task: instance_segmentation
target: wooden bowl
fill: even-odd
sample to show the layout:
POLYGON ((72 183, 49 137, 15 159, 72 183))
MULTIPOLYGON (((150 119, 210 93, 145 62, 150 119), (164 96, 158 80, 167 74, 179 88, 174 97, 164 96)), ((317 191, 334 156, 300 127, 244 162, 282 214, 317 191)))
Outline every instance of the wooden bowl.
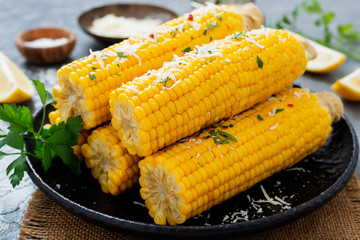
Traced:
POLYGON ((67 58, 72 51, 75 45, 76 41, 76 36, 70 31, 66 29, 54 27, 44 27, 40 28, 37 28, 26 31, 16 36, 15 41, 17 47, 21 53, 29 62, 37 64, 49 64, 58 63, 62 61, 67 58), (35 46, 29 46, 27 43, 37 40, 42 39, 42 38, 55 39, 65 38, 69 41, 62 43, 64 44, 54 46, 50 45, 35 46))
POLYGON ((160 7, 151 5, 143 4, 114 4, 112 5, 108 5, 92 9, 85 12, 78 17, 78 22, 82 29, 88 34, 101 42, 107 44, 112 44, 117 43, 127 38, 126 37, 120 38, 116 38, 98 35, 93 33, 89 30, 92 24, 95 19, 103 17, 109 14, 113 14, 116 16, 130 17, 139 19, 150 18, 155 19, 159 19, 162 23, 170 20, 174 18, 178 17, 178 15, 170 10, 160 7))

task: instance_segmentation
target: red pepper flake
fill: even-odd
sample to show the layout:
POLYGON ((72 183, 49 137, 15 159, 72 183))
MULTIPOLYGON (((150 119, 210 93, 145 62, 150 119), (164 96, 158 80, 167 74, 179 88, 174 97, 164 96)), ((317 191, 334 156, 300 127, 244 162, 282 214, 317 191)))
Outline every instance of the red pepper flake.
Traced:
POLYGON ((150 34, 149 36, 150 38, 154 38, 154 34, 150 34))
POLYGON ((289 107, 293 107, 295 105, 291 104, 286 105, 289 107))
POLYGON ((188 20, 191 21, 193 20, 193 15, 191 14, 188 15, 188 20))

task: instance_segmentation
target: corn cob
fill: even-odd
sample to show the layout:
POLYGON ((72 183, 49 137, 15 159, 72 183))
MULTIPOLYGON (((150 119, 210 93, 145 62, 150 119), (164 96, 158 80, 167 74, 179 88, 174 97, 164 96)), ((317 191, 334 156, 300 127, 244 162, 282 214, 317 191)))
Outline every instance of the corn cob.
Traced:
MULTIPOLYGON (((206 130, 197 137, 193 136, 185 142, 173 145, 146 158, 139 163, 140 173, 141 196, 145 201, 147 207, 156 224, 181 224, 187 219, 209 209, 213 206, 222 202, 251 187, 260 181, 276 173, 293 165, 308 155, 313 153, 324 143, 331 130, 331 121, 329 112, 318 104, 316 95, 300 89, 288 89, 283 91, 275 97, 257 105, 252 109, 225 121, 210 130, 206 130)), ((342 102, 337 99, 338 104, 342 102)))
POLYGON ((156 151, 198 131, 202 128, 220 120, 234 115, 248 108, 290 85, 305 71, 307 60, 304 49, 297 40, 287 33, 281 30, 264 29, 251 31, 245 34, 239 33, 197 48, 193 51, 169 63, 165 63, 163 67, 156 71, 152 71, 129 82, 111 93, 110 98, 110 109, 112 116, 112 125, 119 133, 120 138, 130 153, 142 156, 148 156, 156 151))
POLYGON ((138 156, 130 155, 122 145, 114 129, 110 126, 103 126, 94 130, 87 140, 87 143, 83 144, 81 148, 82 153, 85 158, 86 166, 91 169, 93 177, 99 181, 103 192, 113 194, 111 195, 116 195, 125 191, 126 190, 131 188, 134 184, 138 183, 139 173, 138 163, 140 159, 138 156))
MULTIPOLYGON (((76 156, 78 156, 78 157, 81 162, 84 158, 81 152, 81 146, 86 143, 86 140, 89 135, 90 135, 91 131, 92 130, 87 130, 83 129, 79 132, 80 134, 80 135, 78 139, 78 144, 72 147, 76 156)), ((57 125, 62 121, 60 115, 59 110, 56 110, 52 111, 48 114, 50 123, 49 126, 50 128, 50 124, 55 124, 57 125)))
POLYGON ((160 68, 164 62, 172 60, 174 54, 181 55, 185 52, 191 50, 194 46, 209 42, 216 39, 223 38, 229 34, 246 29, 260 27, 262 23, 262 15, 253 4, 244 8, 255 16, 251 16, 240 9, 234 9, 223 5, 219 6, 212 5, 195 11, 161 25, 155 32, 147 37, 133 37, 118 44, 113 45, 101 51, 93 52, 88 56, 68 64, 58 70, 59 85, 53 88, 54 99, 61 116, 61 120, 65 120, 71 116, 81 115, 84 122, 84 129, 90 129, 110 119, 111 115, 109 111, 109 93, 113 90, 135 77, 143 74, 149 70, 160 68))

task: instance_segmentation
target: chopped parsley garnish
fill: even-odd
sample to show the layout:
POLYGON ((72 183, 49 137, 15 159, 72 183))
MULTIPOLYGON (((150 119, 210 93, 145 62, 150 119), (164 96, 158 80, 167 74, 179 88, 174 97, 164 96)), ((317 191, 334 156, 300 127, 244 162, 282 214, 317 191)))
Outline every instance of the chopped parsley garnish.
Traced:
POLYGON ((258 113, 257 118, 258 120, 263 121, 263 117, 259 114, 258 113))
POLYGON ((208 24, 207 27, 211 29, 213 29, 218 26, 218 25, 217 21, 216 23, 208 24))
POLYGON ((233 124, 228 125, 227 126, 225 125, 220 126, 224 129, 226 129, 230 127, 231 129, 233 126, 233 124))
POLYGON ((238 33, 231 38, 234 39, 238 39, 238 40, 242 39, 242 38, 244 34, 245 33, 242 32, 238 33))
POLYGON ((202 137, 205 139, 207 139, 211 137, 210 135, 209 135, 207 136, 202 137))
POLYGON ((237 139, 233 136, 230 134, 226 132, 222 131, 218 130, 220 131, 218 131, 220 135, 224 137, 228 137, 232 139, 233 141, 237 142, 237 139))
POLYGON ((115 74, 113 75, 121 76, 121 74, 115 74))
POLYGON ((117 52, 118 57, 123 58, 127 58, 127 55, 123 52, 117 52))
POLYGON ((97 68, 96 67, 92 67, 92 69, 94 72, 97 68))
POLYGON ((217 136, 213 138, 215 144, 219 143, 223 140, 219 137, 217 136))
POLYGON ((92 81, 96 79, 96 74, 89 74, 89 79, 92 81))
POLYGON ((164 80, 160 81, 160 83, 164 83, 164 87, 166 87, 167 82, 171 80, 169 76, 167 76, 164 80))
POLYGON ((206 35, 207 34, 207 30, 209 29, 205 28, 203 34, 204 35, 206 35))
POLYGON ((220 16, 217 16, 217 18, 221 21, 224 19, 220 16))
POLYGON ((216 0, 215 3, 217 5, 221 4, 221 0, 216 0))
POLYGON ((120 69, 120 64, 118 63, 117 64, 117 65, 120 69))
POLYGON ((257 61, 258 65, 262 70, 263 66, 263 63, 261 59, 257 56, 257 61))
POLYGON ((276 109, 275 112, 276 115, 278 113, 284 111, 284 109, 276 109))
POLYGON ((213 136, 217 136, 217 134, 216 129, 212 129, 212 131, 211 129, 209 133, 213 136))
POLYGON ((223 140, 219 143, 222 144, 228 144, 231 143, 227 140, 223 140))
POLYGON ((193 36, 190 37, 192 41, 194 38, 193 36))
POLYGON ((207 51, 209 52, 207 53, 212 54, 212 51, 210 50, 207 51))
POLYGON ((210 43, 213 39, 210 35, 210 43))
POLYGON ((186 52, 190 52, 191 51, 191 47, 187 47, 183 50, 184 54, 186 52))

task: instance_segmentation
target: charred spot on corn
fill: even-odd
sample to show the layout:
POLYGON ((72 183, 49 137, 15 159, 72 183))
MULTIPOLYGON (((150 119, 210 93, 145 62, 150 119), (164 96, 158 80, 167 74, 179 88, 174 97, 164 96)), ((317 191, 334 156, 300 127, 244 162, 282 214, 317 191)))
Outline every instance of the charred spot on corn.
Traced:
POLYGON ((257 57, 257 63, 258 65, 262 70, 263 66, 263 62, 259 57, 258 55, 257 57))

